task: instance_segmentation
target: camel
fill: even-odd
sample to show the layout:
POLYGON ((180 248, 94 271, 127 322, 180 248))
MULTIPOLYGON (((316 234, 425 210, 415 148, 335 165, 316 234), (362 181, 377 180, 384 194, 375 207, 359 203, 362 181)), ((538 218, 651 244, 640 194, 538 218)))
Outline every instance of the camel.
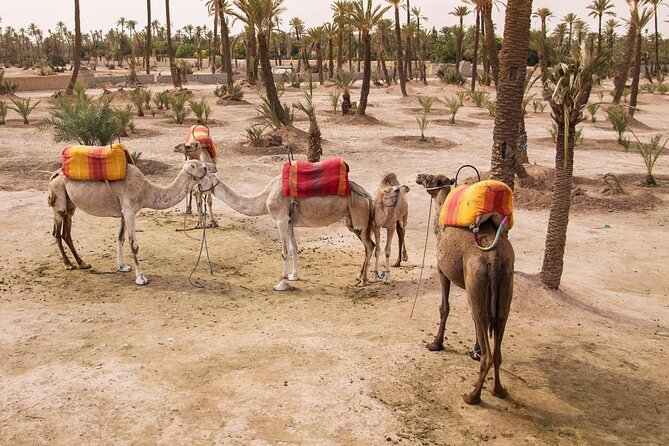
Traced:
POLYGON ((58 170, 52 177, 48 187, 48 205, 53 208, 54 216, 53 234, 55 238, 66 268, 71 270, 75 268, 67 257, 62 242, 64 238, 80 269, 87 269, 91 266, 84 262, 77 253, 71 238, 72 219, 77 206, 88 214, 100 217, 112 217, 121 218, 121 224, 117 239, 117 272, 130 272, 132 267, 123 263, 122 250, 127 228, 136 270, 136 285, 146 285, 148 280, 141 271, 138 257, 139 247, 136 237, 135 228, 136 213, 143 208, 158 209, 166 209, 175 205, 182 201, 196 183, 210 173, 216 172, 215 166, 195 160, 185 162, 181 172, 169 186, 161 187, 150 183, 134 165, 128 164, 126 177, 122 180, 108 182, 102 181, 79 181, 69 179, 58 170))
POLYGON ((294 227, 326 227, 346 217, 346 226, 362 241, 365 249, 365 257, 357 284, 362 285, 367 284, 367 272, 374 246, 371 236, 373 221, 373 199, 362 187, 351 181, 351 194, 347 196, 332 195, 304 198, 293 198, 284 196, 282 190, 282 177, 278 176, 272 179, 266 187, 257 195, 250 197, 241 196, 225 184, 216 175, 208 175, 201 183, 201 187, 204 192, 212 191, 215 196, 236 211, 248 216, 259 216, 269 214, 277 224, 282 249, 283 267, 280 281, 272 288, 277 291, 285 291, 288 287, 286 281, 298 281, 298 248, 294 233, 294 227), (292 273, 288 274, 289 258, 292 258, 292 273))
MULTIPOLYGON (((494 385, 492 394, 500 398, 506 398, 507 392, 500 382, 499 372, 502 360, 501 345, 513 295, 514 263, 515 257, 514 250, 505 233, 502 234, 495 249, 488 251, 481 250, 477 245, 474 235, 470 229, 458 227, 443 227, 438 224, 438 214, 434 221, 437 238, 437 259, 442 295, 440 310, 440 325, 434 341, 426 346, 431 351, 443 350, 445 325, 450 311, 449 296, 451 282, 466 291, 471 312, 475 326, 477 341, 481 349, 480 370, 479 377, 472 392, 462 396, 466 404, 477 404, 481 401, 480 396, 485 379, 490 367, 494 364, 494 385), (494 336, 494 351, 491 351, 488 333, 494 336)), ((436 203, 436 210, 440 209, 454 182, 443 175, 433 175, 419 174, 415 182, 424 186, 436 203)), ((494 239, 497 229, 489 219, 481 225, 478 233, 481 243, 488 244, 494 239)))
MULTIPOLYGON (((189 143, 183 143, 174 147, 174 152, 183 154, 186 160, 199 160, 205 163, 216 165, 216 158, 212 159, 208 150, 197 141, 189 143)), ((191 193, 188 194, 186 211, 187 215, 192 213, 192 196, 195 196, 198 216, 196 228, 201 228, 205 223, 206 216, 203 216, 202 207, 202 196, 197 189, 193 189, 191 193)), ((212 198, 211 193, 206 194, 207 204, 211 218, 210 226, 216 226, 216 221, 213 215, 212 206, 212 198)))
POLYGON ((408 257, 405 244, 405 231, 408 215, 408 204, 406 196, 410 189, 406 186, 401 186, 395 174, 390 172, 383 177, 375 196, 374 203, 375 208, 374 213, 375 259, 375 266, 372 272, 372 282, 381 279, 387 284, 390 279, 390 257, 392 240, 396 230, 398 237, 399 251, 397 260, 393 266, 398 267, 402 260, 407 261, 408 257), (387 238, 385 248, 385 270, 379 274, 378 267, 380 252, 380 228, 385 228, 387 232, 387 238))

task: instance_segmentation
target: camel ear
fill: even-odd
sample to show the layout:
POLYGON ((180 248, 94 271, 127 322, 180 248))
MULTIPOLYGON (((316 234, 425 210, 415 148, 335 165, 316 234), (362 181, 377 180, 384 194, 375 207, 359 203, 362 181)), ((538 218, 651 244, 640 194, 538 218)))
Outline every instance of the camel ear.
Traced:
POLYGON ((401 193, 406 193, 410 192, 410 188, 408 186, 404 185, 400 186, 401 189, 400 190, 401 193))
POLYGON ((177 145, 174 147, 174 152, 181 152, 181 153, 185 152, 185 145, 186 144, 182 143, 177 145))
POLYGON ((199 142, 195 141, 194 141, 185 145, 185 148, 187 152, 193 152, 198 150, 199 148, 199 142))

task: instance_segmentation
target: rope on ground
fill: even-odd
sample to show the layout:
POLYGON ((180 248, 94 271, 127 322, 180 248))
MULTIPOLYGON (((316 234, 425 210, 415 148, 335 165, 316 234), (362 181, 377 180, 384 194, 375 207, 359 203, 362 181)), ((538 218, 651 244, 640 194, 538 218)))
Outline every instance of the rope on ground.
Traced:
POLYGON ((419 293, 421 284, 425 261, 427 246, 429 235, 430 230, 431 212, 433 199, 430 197, 430 205, 428 214, 427 225, 427 229, 425 241, 424 250, 421 267, 417 289, 416 294, 411 311, 410 318, 413 316, 419 293))
POLYGON ((209 271, 210 275, 213 275, 213 269, 210 258, 208 250, 208 246, 206 237, 206 233, 207 209, 206 200, 202 200, 203 214, 203 223, 201 244, 197 260, 188 278, 189 284, 196 288, 206 288, 203 284, 196 280, 192 278, 200 262, 202 254, 204 250, 206 254, 209 267, 209 271))

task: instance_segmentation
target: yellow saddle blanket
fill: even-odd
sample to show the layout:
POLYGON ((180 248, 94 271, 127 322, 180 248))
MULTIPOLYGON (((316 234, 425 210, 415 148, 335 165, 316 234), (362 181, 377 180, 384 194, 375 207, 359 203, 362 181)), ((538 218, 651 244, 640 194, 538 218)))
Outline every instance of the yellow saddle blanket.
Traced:
POLYGON ((107 146, 99 147, 78 145, 65 148, 62 153, 62 171, 69 179, 80 180, 100 181, 105 180, 112 181, 124 179, 126 175, 128 163, 134 164, 133 160, 125 146, 122 144, 114 144, 107 146))
POLYGON ((452 189, 445 201, 440 211, 439 223, 444 226, 469 227, 473 225, 478 226, 485 221, 492 218, 494 224, 499 227, 506 216, 508 220, 507 228, 513 227, 513 193, 507 184, 497 181, 489 180, 478 182, 469 186, 462 186, 452 189))

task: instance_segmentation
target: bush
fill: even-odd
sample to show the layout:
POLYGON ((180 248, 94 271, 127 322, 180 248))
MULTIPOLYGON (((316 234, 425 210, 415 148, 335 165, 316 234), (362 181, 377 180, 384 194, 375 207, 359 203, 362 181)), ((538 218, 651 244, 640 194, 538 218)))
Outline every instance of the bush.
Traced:
POLYGON ((597 120, 596 114, 599 109, 600 109, 600 104, 590 104, 587 106, 587 110, 590 115, 590 121, 594 124, 597 120))
MULTIPOLYGON (((267 126, 271 127, 272 129, 276 129, 282 126, 282 124, 277 115, 274 109, 271 105, 269 101, 266 96, 261 96, 262 102, 256 109, 265 122, 267 126)), ((294 115, 293 111, 291 107, 284 103, 282 105, 286 114, 289 122, 291 125, 294 119, 294 115)))
POLYGON ((657 185, 656 181, 653 176, 653 169, 657 161, 661 156, 669 141, 668 137, 662 146, 660 146, 662 135, 658 134, 652 136, 649 143, 642 143, 637 136, 633 133, 636 140, 636 146, 643 159, 647 169, 647 175, 645 179, 645 184, 649 186, 653 186, 657 185))
POLYGON ((188 102, 191 109, 196 116, 198 124, 208 124, 209 117, 213 111, 211 106, 204 97, 199 101, 192 101, 192 100, 188 102))
POLYGON ((607 108, 606 111, 608 118, 612 124, 613 128, 618 134, 618 143, 622 144, 623 139, 623 135, 627 128, 628 110, 627 106, 617 105, 612 105, 607 108))
POLYGON ((137 111, 139 117, 143 117, 144 113, 143 108, 148 108, 147 103, 150 102, 151 95, 151 91, 141 88, 137 88, 130 93, 131 103, 136 107, 137 111))
POLYGON ((420 142, 422 142, 426 141, 425 132, 425 130, 428 124, 427 116, 424 113, 421 117, 417 117, 416 120, 419 126, 421 134, 420 138, 420 142))
POLYGON ((37 101, 31 105, 31 98, 26 99, 10 99, 14 106, 9 106, 8 108, 17 112, 23 117, 23 121, 24 125, 28 125, 29 123, 28 117, 41 101, 37 101))
POLYGON ((465 82, 465 78, 462 73, 454 68, 444 67, 440 67, 436 74, 442 81, 448 84, 463 85, 465 82))
POLYGON ((661 82, 657 86, 657 90, 660 95, 664 95, 668 93, 666 92, 669 92, 669 84, 661 82))
POLYGON ((187 101, 185 95, 176 95, 170 98, 169 103, 171 106, 172 110, 169 116, 174 120, 176 124, 182 124, 191 112, 190 108, 186 105, 187 101))
POLYGON ((423 114, 425 115, 429 113, 433 105, 434 101, 435 98, 430 96, 420 96, 417 98, 419 103, 423 109, 423 114))
POLYGON ((485 92, 476 90, 476 91, 471 92, 470 90, 469 95, 470 97, 476 106, 477 107, 482 108, 484 102, 487 97, 487 95, 485 92))
POLYGON ((496 100, 487 99, 486 104, 489 114, 493 117, 495 117, 496 111, 496 100))
POLYGON ((257 147, 261 145, 262 140, 264 131, 267 126, 259 124, 255 124, 250 127, 246 129, 246 137, 249 142, 252 146, 257 147))
POLYGON ((126 105, 126 107, 119 109, 115 109, 114 112, 119 122, 120 126, 120 132, 118 136, 127 137, 128 135, 128 131, 133 132, 135 128, 133 119, 132 114, 132 108, 130 105, 126 105))
POLYGON ((242 86, 238 82, 230 87, 226 85, 217 86, 214 91, 214 94, 218 97, 222 99, 226 99, 236 101, 242 101, 244 94, 242 86))
POLYGON ((462 106, 457 96, 452 96, 454 97, 447 97, 445 98, 447 107, 450 111, 451 113, 450 123, 455 124, 455 118, 456 114, 461 106, 462 106))
POLYGON ((468 94, 468 91, 466 90, 463 90, 456 92, 456 97, 459 99, 461 106, 464 106, 464 103, 468 94))
POLYGON ((330 104, 332 105, 333 109, 333 113, 336 114, 337 112, 338 105, 341 94, 342 93, 338 91, 334 91, 329 93, 330 104))
POLYGON ((170 106, 170 101, 171 95, 169 91, 162 91, 164 92, 156 93, 153 100, 153 101, 159 110, 165 109, 164 108, 169 110, 170 106))

